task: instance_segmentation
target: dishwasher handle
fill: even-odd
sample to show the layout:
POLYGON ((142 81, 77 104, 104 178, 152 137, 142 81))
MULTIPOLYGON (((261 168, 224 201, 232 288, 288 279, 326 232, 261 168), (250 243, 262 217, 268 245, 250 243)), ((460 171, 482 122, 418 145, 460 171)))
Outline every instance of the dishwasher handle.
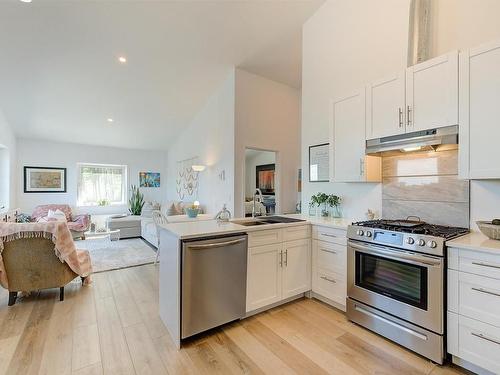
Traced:
POLYGON ((246 241, 246 238, 242 238, 238 239, 229 241, 213 243, 196 245, 189 245, 189 249, 196 250, 208 249, 213 248, 228 246, 237 244, 246 241))

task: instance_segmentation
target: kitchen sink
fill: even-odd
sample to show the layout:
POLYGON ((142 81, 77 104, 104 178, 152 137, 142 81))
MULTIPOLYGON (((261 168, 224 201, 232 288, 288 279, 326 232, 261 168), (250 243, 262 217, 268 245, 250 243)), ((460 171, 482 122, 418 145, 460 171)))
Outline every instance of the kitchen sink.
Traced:
POLYGON ((231 222, 233 223, 245 226, 251 226, 264 225, 269 224, 269 223, 257 220, 237 220, 231 222))
POLYGON ((238 220, 232 221, 233 223, 245 226, 254 226, 272 224, 289 223, 302 222, 306 220, 277 216, 265 216, 254 219, 250 219, 238 220))

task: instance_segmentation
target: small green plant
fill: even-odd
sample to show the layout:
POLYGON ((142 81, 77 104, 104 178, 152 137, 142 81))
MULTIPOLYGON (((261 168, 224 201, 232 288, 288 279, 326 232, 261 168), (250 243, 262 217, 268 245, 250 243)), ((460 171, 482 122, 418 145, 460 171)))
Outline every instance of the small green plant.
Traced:
POLYGON ((97 203, 98 206, 105 206, 109 205, 109 201, 106 199, 100 199, 102 200, 98 200, 97 203))
POLYGON ((141 215, 143 207, 145 203, 144 199, 144 195, 142 194, 137 186, 133 185, 131 185, 131 196, 129 200, 129 210, 132 215, 141 215))
POLYGON ((327 199, 327 203, 330 207, 334 207, 339 206, 341 202, 341 198, 340 197, 333 194, 330 194, 327 199))
POLYGON ((315 206, 323 206, 321 210, 321 215, 327 217, 329 213, 328 207, 340 207, 341 198, 338 196, 333 194, 329 195, 325 193, 319 193, 312 196, 309 205, 312 209, 315 206))

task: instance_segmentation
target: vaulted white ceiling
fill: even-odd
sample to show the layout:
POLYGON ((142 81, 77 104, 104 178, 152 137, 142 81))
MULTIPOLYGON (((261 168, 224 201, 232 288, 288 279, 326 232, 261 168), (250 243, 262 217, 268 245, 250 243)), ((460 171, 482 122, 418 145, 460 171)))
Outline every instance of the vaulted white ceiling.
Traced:
POLYGON ((300 87, 301 65, 301 27, 324 0, 296 1, 61 1, 35 0, 30 4, 16 0, 1 0, 0 5, 0 107, 18 136, 101 145, 136 148, 166 149, 175 137, 203 105, 208 97, 227 75, 234 65, 295 87, 300 87), (117 57, 127 56, 127 64, 119 64, 117 57), (107 117, 115 120, 108 124, 107 117))

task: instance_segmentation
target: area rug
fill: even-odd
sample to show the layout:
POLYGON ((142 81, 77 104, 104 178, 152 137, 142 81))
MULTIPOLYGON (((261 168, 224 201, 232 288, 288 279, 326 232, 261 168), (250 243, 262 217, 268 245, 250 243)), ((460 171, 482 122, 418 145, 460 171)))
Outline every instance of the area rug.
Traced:
POLYGON ((147 264, 154 263, 156 256, 156 251, 153 247, 149 245, 143 240, 139 238, 119 240, 120 241, 111 241, 107 238, 90 238, 85 240, 75 242, 78 249, 88 250, 90 254, 94 273, 131 267, 147 264))

